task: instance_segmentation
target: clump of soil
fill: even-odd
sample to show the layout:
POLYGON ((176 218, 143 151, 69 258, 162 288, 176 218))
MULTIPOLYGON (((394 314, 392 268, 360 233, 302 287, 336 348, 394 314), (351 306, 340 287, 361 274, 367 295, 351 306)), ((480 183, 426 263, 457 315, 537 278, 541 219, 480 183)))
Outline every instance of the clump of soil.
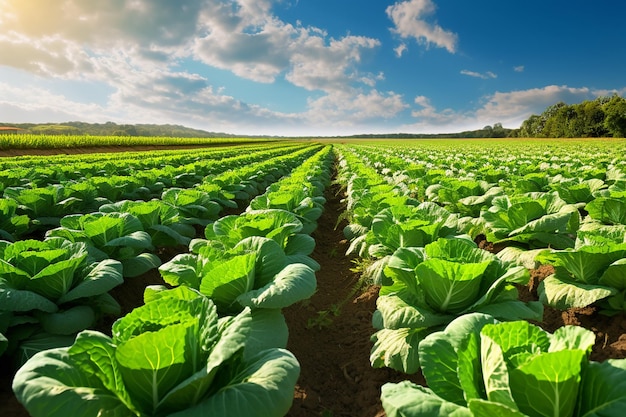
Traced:
MULTIPOLYGON (((543 321, 534 323, 551 333, 560 327, 567 325, 575 325, 583 327, 594 332, 596 336, 596 341, 589 360, 598 361, 603 361, 607 359, 621 359, 626 358, 626 317, 622 314, 611 316, 600 314, 594 305, 582 308, 572 308, 565 310, 560 310, 544 305, 543 321)), ((527 287, 518 286, 521 301, 538 301, 537 287, 544 278, 554 273, 554 268, 550 265, 542 265, 530 271, 531 278, 527 287)))
POLYGON ((506 247, 506 243, 495 243, 488 241, 484 234, 479 234, 474 240, 478 247, 494 254, 496 254, 506 247))

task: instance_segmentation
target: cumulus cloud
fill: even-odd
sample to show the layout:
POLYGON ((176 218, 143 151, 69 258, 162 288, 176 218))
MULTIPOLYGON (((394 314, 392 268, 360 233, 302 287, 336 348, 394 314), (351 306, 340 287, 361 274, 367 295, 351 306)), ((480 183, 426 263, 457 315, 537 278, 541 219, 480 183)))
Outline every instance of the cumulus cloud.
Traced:
POLYGON ((510 125, 517 127, 532 114, 540 114, 547 107, 561 101, 568 103, 574 103, 592 99, 604 94, 600 91, 592 90, 586 87, 577 88, 565 86, 550 85, 542 88, 537 88, 507 92, 498 92, 486 97, 484 105, 480 109, 476 111, 476 118, 483 120, 492 120, 492 122, 501 122, 505 125, 510 125))
POLYGON ((271 12, 272 1, 262 0, 199 1, 195 0, 110 0, 106 2, 91 2, 84 0, 66 0, 62 4, 32 0, 4 0, 6 12, 1 24, 0 46, 2 50, 12 52, 0 55, 0 63, 30 71, 53 76, 77 77, 89 74, 94 58, 122 51, 125 60, 136 66, 150 65, 150 61, 169 66, 179 58, 192 58, 210 66, 231 71, 238 76, 259 82, 272 83, 280 74, 287 74, 287 80, 305 89, 322 89, 326 82, 336 85, 358 80, 356 67, 363 52, 381 45, 378 40, 361 36, 348 36, 338 39, 329 38, 323 30, 313 27, 294 26, 278 19, 271 12))
POLYGON ((585 87, 578 88, 565 86, 550 85, 545 87, 505 92, 497 92, 484 97, 481 106, 475 109, 461 112, 450 109, 438 110, 426 96, 417 96, 413 102, 418 106, 411 113, 415 119, 414 123, 402 126, 407 131, 426 133, 457 132, 467 130, 479 129, 485 126, 500 123, 509 128, 518 128, 522 122, 533 114, 540 114, 547 107, 561 101, 568 103, 574 103, 592 99, 618 91, 593 90, 585 87))
MULTIPOLYGON (((576 102, 612 92, 559 86, 493 93, 483 98, 474 110, 457 112, 424 96, 416 96, 410 103, 398 92, 381 90, 385 73, 361 70, 369 55, 382 45, 378 39, 350 34, 335 38, 330 36, 321 28, 282 21, 272 12, 275 0, 112 0, 104 2, 84 0, 66 0, 59 2, 32 0, 1 0, 0 20, 0 73, 8 68, 21 74, 35 74, 34 83, 21 85, 0 80, 0 112, 4 119, 17 122, 82 120, 96 122, 111 120, 124 123, 176 123, 218 131, 251 134, 274 134, 279 126, 281 134, 298 133, 307 128, 321 134, 370 126, 389 126, 400 118, 411 114, 415 123, 401 127, 409 131, 455 131, 479 128, 499 122, 508 127, 516 127, 532 113, 538 113, 557 101, 576 102), (228 71, 239 77, 259 83, 281 83, 307 95, 299 110, 280 112, 237 96, 210 77, 218 71, 202 71, 210 67, 228 71), (105 93, 95 101, 91 93, 79 94, 74 92, 94 85, 105 93), (61 94, 62 87, 53 88, 53 79, 76 91, 66 95, 61 94), (194 62, 193 69, 186 69, 186 62, 194 62)), ((433 18, 435 6, 432 0, 404 0, 388 6, 387 13, 401 42, 394 50, 401 57, 410 45, 409 40, 455 52, 458 40, 457 35, 441 28, 433 18)), ((495 73, 464 70, 460 74, 485 79, 497 78, 495 73)), ((513 69, 522 73, 523 65, 513 69)))
POLYGON ((523 72, 525 68, 523 65, 519 65, 521 66, 516 66, 513 68, 515 72, 523 72))
POLYGON ((394 49, 395 52, 397 57, 401 57, 406 50, 408 50, 408 48, 406 44, 405 43, 401 43, 395 48, 394 49))
MULTIPOLYGON (((108 107, 86 112, 115 120, 125 117, 131 122, 171 121, 182 123, 189 119, 208 126, 215 122, 223 125, 222 129, 240 127, 242 121, 248 126, 318 123, 326 117, 336 121, 345 113, 349 120, 361 120, 369 115, 390 115, 403 106, 401 97, 392 92, 376 91, 376 84, 385 78, 383 73, 361 72, 359 68, 363 55, 380 46, 380 41, 369 37, 349 35, 333 39, 321 28, 283 22, 272 13, 273 0, 109 0, 105 2, 82 0, 65 0, 61 2, 41 2, 37 0, 3 0, 0 24, 0 65, 39 75, 47 79, 62 79, 68 82, 94 81, 105 84, 113 91, 106 99, 108 107), (301 113, 280 113, 227 95, 208 78, 182 70, 181 60, 192 60, 199 64, 232 72, 239 77, 262 83, 286 81, 297 87, 323 95, 308 101, 309 110, 301 113)), ((80 103, 59 100, 55 103, 80 108, 80 103)), ((54 99, 40 103, 52 113, 54 99)), ((15 109, 24 108, 25 103, 18 100, 15 109)), ((75 119, 87 119, 78 110, 75 119)))
POLYGON ((404 39, 409 38, 413 38, 419 43, 427 46, 434 45, 438 47, 444 48, 451 53, 455 53, 458 41, 458 36, 454 33, 444 29, 436 23, 430 23, 425 19, 434 14, 436 7, 432 0, 409 0, 407 1, 401 1, 387 7, 386 12, 389 18, 393 21, 394 25, 392 31, 404 39))
POLYGON ((327 47, 320 45, 321 40, 307 42, 292 55, 292 66, 285 78, 295 84, 308 90, 319 90, 328 92, 345 90, 351 91, 345 88, 350 85, 352 81, 359 80, 371 86, 375 84, 376 76, 367 76, 360 78, 358 74, 354 69, 354 64, 360 62, 361 50, 372 48, 379 45, 379 41, 364 37, 351 36, 338 40, 332 40, 327 47))
POLYGON ((389 119, 394 117, 403 110, 408 107, 404 102, 401 95, 393 92, 383 93, 376 90, 372 90, 368 92, 358 91, 346 92, 340 91, 329 94, 317 99, 310 99, 308 105, 309 109, 305 115, 307 121, 313 125, 320 123, 329 123, 336 126, 341 126, 350 125, 373 119, 389 119))
POLYGON ((445 109, 439 112, 431 102, 429 98, 425 96, 418 96, 414 99, 414 103, 419 107, 411 112, 412 117, 416 118, 418 126, 445 126, 456 121, 459 115, 451 109, 445 109))
POLYGON ((89 73, 92 69, 89 57, 76 45, 57 37, 39 40, 35 40, 12 33, 0 35, 0 46, 2 50, 0 57, 0 64, 44 76, 50 75, 55 76, 62 76, 72 74, 77 77, 82 73, 89 73))
MULTIPOLYGON (((4 35, 0 40, 1 49, 32 44, 30 59, 22 56, 22 67, 53 61, 59 62, 66 59, 74 65, 57 65, 50 68, 49 75, 62 76, 87 69, 90 58, 116 50, 125 52, 128 59, 139 59, 143 56, 158 57, 172 59, 195 33, 202 2, 187 0, 173 2, 165 0, 112 0, 104 2, 93 2, 82 0, 70 0, 62 2, 42 2, 35 0, 4 0, 5 19, 0 23, 4 35), (69 54, 77 50, 82 53, 69 54)), ((5 63, 8 58, 3 53, 0 63, 5 63)))
POLYGON ((356 68, 364 52, 375 48, 381 44, 378 40, 362 36, 349 35, 339 39, 329 38, 323 30, 313 27, 295 26, 281 21, 271 14, 269 8, 270 2, 258 2, 238 0, 239 8, 226 7, 222 4, 212 4, 203 14, 201 31, 205 34, 194 41, 194 52, 199 60, 209 65, 229 70, 241 77, 260 82, 270 83, 275 81, 278 76, 285 74, 285 79, 297 86, 310 90, 330 91, 346 87, 349 83, 363 79, 356 68))
POLYGON ((70 0, 62 2, 41 2, 37 0, 4 0, 3 7, 7 17, 1 22, 6 30, 21 33, 29 37, 41 39, 53 35, 93 46, 117 46, 129 42, 146 47, 151 45, 176 46, 194 35, 203 1, 181 0, 174 2, 167 0, 111 0, 104 2, 93 2, 85 0, 70 0))
POLYGON ((481 73, 468 70, 463 70, 459 72, 461 73, 461 74, 476 78, 485 79, 493 79, 498 78, 496 74, 490 71, 484 72, 486 73, 481 73))

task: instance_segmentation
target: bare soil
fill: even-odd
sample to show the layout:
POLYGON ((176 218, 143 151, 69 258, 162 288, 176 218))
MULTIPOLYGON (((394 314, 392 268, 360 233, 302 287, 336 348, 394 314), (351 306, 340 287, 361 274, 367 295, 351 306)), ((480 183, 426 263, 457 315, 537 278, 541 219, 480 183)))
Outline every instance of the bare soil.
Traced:
MULTIPOLYGON (((583 308, 573 308, 562 311, 544 305, 543 321, 537 324, 547 331, 552 333, 558 328, 565 325, 577 325, 593 331, 596 336, 596 341, 589 359, 596 361, 603 361, 607 359, 621 359, 626 358, 626 317, 622 314, 608 316, 599 313, 594 305, 583 308)), ((520 299, 525 301, 538 300, 537 287, 540 281, 555 272, 551 265, 543 265, 531 271, 531 279, 527 287, 519 287, 520 299)))
POLYGON ((361 282, 359 273, 353 271, 355 264, 345 253, 349 245, 342 233, 344 222, 335 228, 339 214, 343 211, 338 188, 332 186, 326 194, 327 201, 324 212, 318 223, 318 228, 313 234, 317 245, 312 257, 322 266, 317 273, 318 289, 311 299, 287 308, 284 312, 290 332, 288 347, 298 359, 301 365, 301 375, 297 385, 293 404, 288 416, 293 417, 320 416, 384 416, 380 400, 380 387, 387 382, 396 382, 406 379, 425 384, 421 375, 408 376, 389 369, 373 369, 368 361, 371 347, 370 338, 374 331, 371 324, 372 315, 376 308, 377 287, 365 285, 361 282))
MULTIPOLYGON (((343 210, 339 188, 333 186, 326 192, 327 204, 313 236, 318 244, 312 257, 322 266, 317 275, 318 289, 312 298, 284 310, 290 333, 288 348, 295 354, 301 365, 301 374, 294 393, 294 401, 288 417, 338 417, 342 416, 381 417, 385 415, 380 402, 380 387, 387 382, 395 382, 408 379, 425 386, 424 378, 419 374, 409 376, 387 369, 374 369, 369 365, 370 337, 374 332, 371 321, 379 288, 361 282, 359 273, 354 271, 356 264, 353 259, 345 256, 348 244, 342 233, 344 222, 335 227, 339 215, 343 210)), ((610 358, 626 358, 626 321, 623 315, 608 317, 598 314, 593 307, 563 311, 546 308, 541 326, 550 332, 566 324, 580 325, 593 331, 598 337, 590 359, 600 361, 610 358)), ((154 271, 131 280, 112 292, 121 305, 124 313, 141 304, 145 285, 163 284, 158 272, 154 271)), ((0 416, 20 417, 29 415, 15 399, 10 387, 13 371, 7 363, 0 360, 0 416)), ((537 284, 552 272, 552 267, 543 266, 532 271, 529 286, 519 286, 520 297, 525 300, 537 300, 537 284)), ((494 251, 499 249, 483 241, 480 247, 494 251)), ((110 330, 110 322, 102 322, 99 327, 110 330)), ((172 253, 160 253, 164 260, 171 258, 172 253)))

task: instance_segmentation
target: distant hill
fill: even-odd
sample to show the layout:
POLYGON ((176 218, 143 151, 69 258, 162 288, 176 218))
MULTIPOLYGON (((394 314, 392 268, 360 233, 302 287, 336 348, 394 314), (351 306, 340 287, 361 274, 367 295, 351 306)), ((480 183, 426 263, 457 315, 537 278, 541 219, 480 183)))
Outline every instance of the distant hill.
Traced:
POLYGON ((108 122, 101 124, 96 123, 74 122, 41 124, 27 123, 18 124, 10 123, 0 123, 0 127, 7 126, 20 128, 26 131, 22 133, 42 134, 79 135, 106 136, 143 136, 166 137, 180 137, 207 138, 218 137, 222 138, 227 137, 234 137, 235 135, 219 132, 210 132, 202 130, 190 128, 179 125, 133 124, 117 124, 113 122, 108 122))

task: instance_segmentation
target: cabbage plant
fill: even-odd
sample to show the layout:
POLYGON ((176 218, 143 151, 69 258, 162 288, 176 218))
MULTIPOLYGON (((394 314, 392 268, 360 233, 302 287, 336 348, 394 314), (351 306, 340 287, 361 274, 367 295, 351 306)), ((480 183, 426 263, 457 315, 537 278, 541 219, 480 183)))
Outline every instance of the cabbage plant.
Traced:
POLYGON ((14 243, 0 241, 0 316, 0 329, 10 342, 9 347, 12 354, 17 352, 17 362, 21 363, 35 352, 46 348, 72 344, 75 334, 94 325, 97 319, 103 315, 120 315, 120 306, 107 292, 123 283, 121 263, 109 259, 91 263, 85 243, 73 243, 62 240, 41 241, 35 240, 22 240, 14 243))
POLYGON ((156 178, 156 176, 150 179, 140 179, 138 175, 108 175, 104 176, 93 176, 86 181, 92 186, 96 188, 98 196, 112 202, 123 200, 148 200, 152 198, 158 197, 163 187, 163 183, 156 178))
POLYGON ((520 194, 536 192, 544 192, 549 190, 550 182, 550 176, 545 173, 547 172, 529 172, 522 175, 512 177, 511 181, 511 185, 507 187, 507 192, 511 192, 513 194, 520 194))
POLYGON ((233 190, 238 190, 240 185, 236 175, 239 170, 229 170, 218 176, 210 176, 204 177, 203 182, 195 187, 195 189, 208 195, 211 200, 216 202, 222 207, 237 208, 238 206, 236 202, 235 203, 236 194, 233 190))
POLYGON ((214 198, 212 193, 203 191, 199 189, 191 189, 171 188, 162 193, 161 199, 162 201, 176 208, 187 223, 205 226, 219 217, 222 207, 214 198))
POLYGON ((556 192, 545 193, 544 192, 495 197, 492 201, 492 205, 488 210, 481 212, 481 217, 484 221, 487 240, 494 243, 507 242, 518 242, 528 244, 531 248, 550 247, 561 249, 574 246, 576 233, 580 225, 581 217, 576 206, 567 203, 559 197, 556 192))
POLYGON ((155 293, 155 297, 114 323, 111 337, 95 331, 81 332, 72 346, 44 351, 31 358, 15 375, 12 387, 17 398, 32 416, 63 417, 70 415, 93 416, 181 416, 268 417, 285 415, 291 406, 295 384, 300 370, 298 362, 290 352, 278 348, 255 350, 250 310, 246 309, 236 316, 219 318, 214 303, 194 291, 183 288, 155 293), (243 356, 246 349, 253 351, 248 357, 243 356))
POLYGON ((594 194, 607 186, 602 180, 595 178, 586 179, 578 178, 565 177, 558 175, 551 179, 550 188, 558 192, 560 197, 569 204, 573 204, 579 207, 584 207, 586 203, 590 202, 595 198, 594 194))
MULTIPOLYGON (((360 256, 369 254, 379 257, 386 254, 391 254, 396 250, 402 247, 423 247, 441 237, 456 235, 458 231, 458 216, 431 202, 425 202, 415 206, 407 205, 390 207, 382 210, 373 217, 370 229, 364 238, 364 244, 358 252, 360 256), (368 251, 363 253, 365 247, 368 251)), ((347 253, 353 252, 359 246, 356 238, 352 243, 347 253)))
POLYGON ((587 234, 587 238, 574 249, 558 250, 547 250, 539 253, 535 259, 541 263, 554 265, 555 273, 543 279, 538 288, 539 299, 545 304, 558 309, 579 308, 595 304, 605 313, 613 314, 626 311, 626 241, 622 238, 622 243, 617 243, 609 237, 594 236, 587 234))
POLYGON ((514 284, 527 285, 529 278, 529 271, 521 266, 510 266, 492 254, 478 248, 474 242, 464 237, 441 238, 423 248, 400 248, 394 253, 385 270, 385 274, 393 280, 393 285, 381 287, 373 320, 374 327, 380 330, 371 337, 374 343, 369 359, 373 367, 388 367, 407 373, 416 373, 420 365, 418 350, 419 342, 429 334, 442 328, 458 316, 474 312, 489 314, 503 320, 533 319, 540 320, 543 314, 542 304, 536 301, 527 303, 520 301, 514 284))
MULTIPOLYGON (((345 200, 347 204, 347 216, 350 221, 350 226, 355 225, 366 230, 370 227, 374 216, 381 211, 386 208, 404 205, 418 205, 417 200, 412 199, 402 194, 400 189, 396 186, 387 183, 375 184, 368 184, 365 179, 357 178, 349 183, 347 192, 348 196, 345 200)), ((354 232, 348 228, 344 230, 344 235, 349 239, 354 232)))
POLYGON ((390 280, 385 275, 384 270, 394 252, 398 249, 404 247, 423 247, 441 237, 457 235, 459 231, 459 217, 433 202, 424 202, 416 206, 410 205, 393 206, 384 209, 373 217, 369 230, 362 235, 353 238, 346 254, 357 253, 360 257, 377 259, 364 270, 364 276, 369 279, 375 284, 389 284, 390 280))
POLYGON ((427 187, 425 191, 425 195, 428 200, 434 202, 441 204, 452 212, 459 213, 464 216, 479 217, 482 208, 489 206, 493 198, 504 193, 502 188, 483 180, 478 180, 470 178, 461 179, 455 178, 445 178, 427 187))
POLYGON ((428 384, 428 388, 405 381, 397 384, 389 383, 382 386, 381 401, 388 417, 446 416, 469 417, 491 417, 495 416, 530 417, 558 416, 565 417, 621 417, 626 407, 626 360, 608 360, 601 363, 590 361, 588 356, 595 341, 593 332, 577 326, 563 326, 551 334, 526 321, 498 322, 488 315, 470 314, 455 319, 444 330, 431 334, 422 341, 419 347, 423 374, 428 384))
POLYGON ((39 188, 15 187, 7 188, 4 192, 5 196, 18 202, 19 211, 29 217, 32 221, 32 229, 42 228, 47 229, 59 226, 60 219, 65 215, 95 211, 108 200, 97 197, 97 193, 95 188, 83 183, 84 184, 54 184, 39 188))
POLYGON ((95 212, 82 215, 72 215, 63 217, 59 228, 49 230, 46 234, 47 239, 63 239, 72 242, 84 242, 87 246, 90 255, 94 260, 115 259, 122 263, 124 277, 134 277, 142 274, 153 268, 157 268, 161 263, 160 259, 150 251, 154 250, 151 237, 143 228, 141 221, 130 213, 120 213, 116 212, 110 213, 95 212))
POLYGON ((276 183, 276 188, 254 198, 250 203, 248 210, 280 209, 288 211, 297 215, 304 227, 302 232, 306 234, 310 234, 317 228, 317 220, 322 214, 324 205, 326 201, 323 196, 312 196, 304 189, 302 184, 299 184, 295 187, 279 187, 281 183, 276 183))
POLYGON ((162 200, 136 201, 123 200, 115 203, 103 205, 99 208, 101 212, 126 212, 135 216, 142 224, 144 230, 150 234, 153 245, 157 247, 165 247, 181 245, 187 246, 196 233, 195 228, 190 224, 185 223, 184 219, 176 208, 162 200))
POLYGON ((600 246, 606 243, 611 244, 617 244, 626 243, 626 225, 604 225, 593 222, 583 222, 577 234, 575 247, 579 247, 585 245, 593 245, 600 246))
POLYGON ((247 211, 238 216, 234 215, 225 216, 208 225, 205 230, 205 239, 196 239, 191 242, 190 248, 193 252, 195 247, 204 245, 208 241, 215 241, 221 243, 225 249, 232 249, 242 240, 248 237, 255 236, 266 237, 275 241, 289 255, 308 255, 313 251, 315 244, 314 238, 302 232, 304 227, 296 214, 280 209, 269 209, 265 210, 253 210, 247 211))
POLYGON ((18 205, 15 200, 7 198, 0 198, 0 239, 10 241, 14 241, 27 233, 31 225, 31 220, 26 214, 17 214, 18 205))
POLYGON ((260 236, 252 236, 243 239, 230 250, 224 248, 218 241, 203 241, 203 245, 194 245, 194 253, 177 255, 170 261, 162 265, 159 270, 165 282, 173 286, 182 285, 196 289, 214 301, 221 314, 237 312, 246 307, 257 309, 282 309, 298 301, 309 298, 314 292, 317 284, 314 269, 309 265, 294 261, 303 260, 304 256, 291 257, 275 240, 260 236))
POLYGON ((330 147, 326 147, 303 163, 299 168, 294 170, 291 174, 268 186, 266 192, 254 198, 250 203, 247 210, 281 209, 294 213, 303 224, 302 234, 311 234, 317 227, 317 220, 321 215, 326 201, 322 194, 330 181, 330 147))
POLYGON ((621 192, 624 196, 611 195, 598 197, 586 204, 585 209, 588 212, 589 218, 596 222, 606 225, 626 225, 626 192, 621 192))

